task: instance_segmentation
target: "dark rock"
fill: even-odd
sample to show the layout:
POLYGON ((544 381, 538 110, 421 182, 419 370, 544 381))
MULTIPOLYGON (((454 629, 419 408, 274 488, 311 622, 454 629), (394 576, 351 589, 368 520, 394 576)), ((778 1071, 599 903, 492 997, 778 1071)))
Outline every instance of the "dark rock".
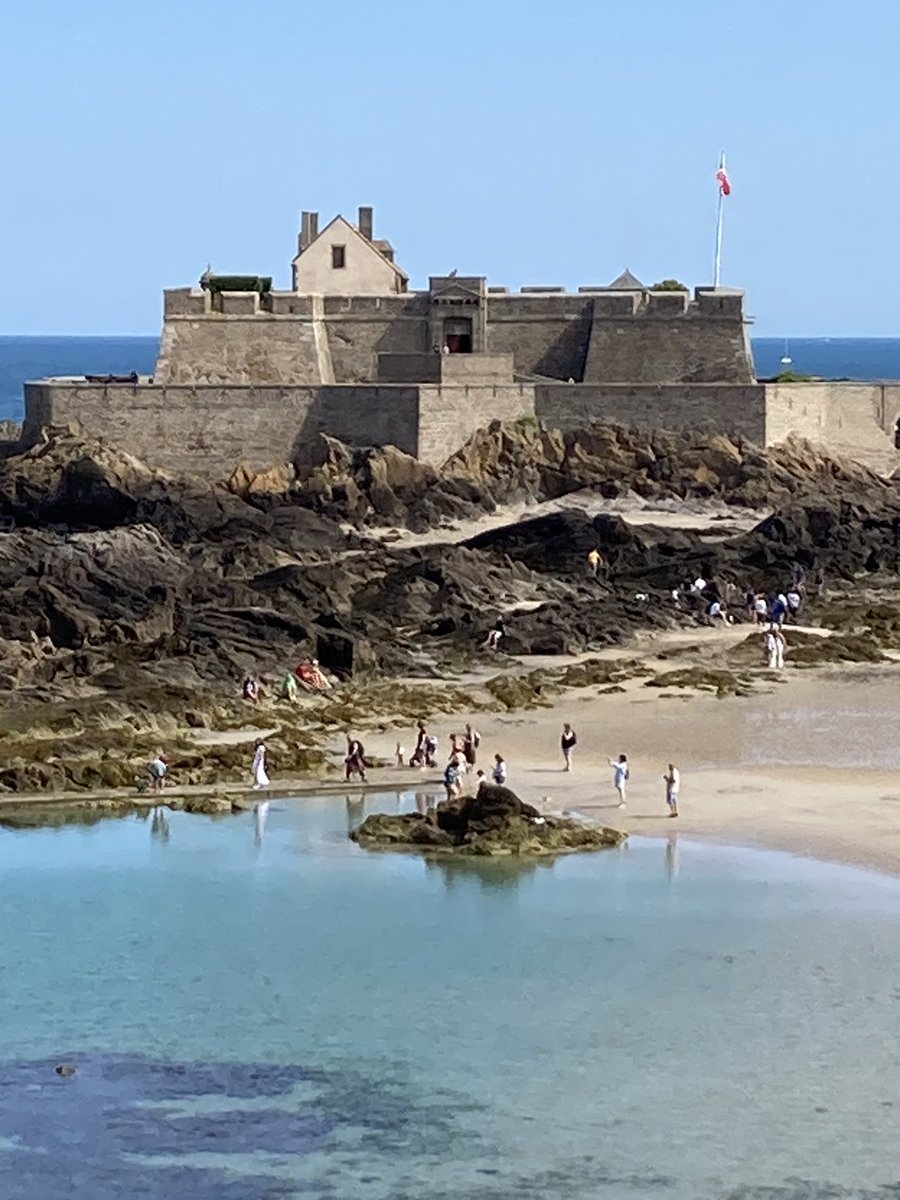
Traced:
POLYGON ((585 826, 573 820, 541 816, 538 810, 523 802, 508 788, 482 784, 475 796, 464 796, 438 804, 433 814, 372 814, 351 834, 351 838, 366 848, 406 848, 446 854, 492 856, 543 856, 576 851, 596 850, 620 845, 628 836, 618 830, 585 826))

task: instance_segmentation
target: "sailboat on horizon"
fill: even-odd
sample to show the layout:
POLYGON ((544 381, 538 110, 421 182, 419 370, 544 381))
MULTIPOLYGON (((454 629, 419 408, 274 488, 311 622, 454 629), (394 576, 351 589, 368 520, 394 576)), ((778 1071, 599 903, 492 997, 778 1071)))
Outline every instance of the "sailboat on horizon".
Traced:
POLYGON ((782 365, 792 365, 792 358, 789 352, 789 338, 784 338, 784 352, 780 361, 782 365))

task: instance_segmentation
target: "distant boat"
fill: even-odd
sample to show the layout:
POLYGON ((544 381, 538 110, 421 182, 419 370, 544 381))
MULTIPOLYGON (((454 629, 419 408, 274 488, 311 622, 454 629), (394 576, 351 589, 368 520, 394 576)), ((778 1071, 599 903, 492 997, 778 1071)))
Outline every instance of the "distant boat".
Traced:
POLYGON ((789 345, 787 337, 784 343, 784 353, 780 361, 782 365, 788 365, 792 364, 792 359, 789 353, 789 345))

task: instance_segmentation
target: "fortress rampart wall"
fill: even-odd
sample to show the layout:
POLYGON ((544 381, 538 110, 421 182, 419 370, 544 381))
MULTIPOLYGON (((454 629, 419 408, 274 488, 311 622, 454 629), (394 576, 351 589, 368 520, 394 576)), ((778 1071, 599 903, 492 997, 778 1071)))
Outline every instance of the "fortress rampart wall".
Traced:
MULTIPOLYGON (((160 383, 307 383, 325 382, 360 383, 378 380, 378 354, 425 354, 433 352, 429 330, 431 298, 427 292, 385 296, 302 296, 291 293, 223 293, 213 296, 199 289, 177 289, 165 292, 165 322, 156 378, 160 383)), ((526 380, 536 377, 592 382, 753 382, 753 367, 744 325, 742 294, 699 290, 693 299, 685 292, 562 293, 546 290, 486 295, 486 352, 513 355, 515 373, 526 380)))
POLYGON ((766 440, 770 443, 782 441, 791 436, 804 437, 871 464, 877 468, 900 465, 900 456, 894 446, 894 436, 900 417, 900 384, 853 382, 810 382, 804 383, 766 385, 766 440))
POLYGON ((211 384, 95 384, 63 378, 26 384, 25 446, 38 442, 42 427, 74 425, 171 474, 223 479, 242 461, 256 470, 291 459, 300 444, 321 431, 354 445, 391 445, 435 463, 443 461, 480 427, 494 419, 513 420, 535 414, 548 428, 572 429, 601 419, 648 430, 697 428, 746 438, 760 444, 774 444, 794 433, 885 470, 900 465, 900 456, 893 446, 893 431, 900 416, 900 384, 633 384, 417 384, 304 386, 211 384))
POLYGON ((323 298, 324 317, 336 381, 349 383, 373 381, 378 377, 378 354, 413 354, 429 352, 427 321, 427 295, 406 295, 379 297, 345 297, 329 296, 323 298))
POLYGON ((322 382, 313 316, 290 316, 218 314, 197 319, 183 316, 166 318, 154 379, 161 384, 216 384, 239 383, 304 385, 322 382))
POLYGON ((535 415, 549 428, 572 429, 603 420, 651 431, 658 429, 679 430, 689 428, 740 436, 761 444, 765 439, 766 385, 702 384, 639 385, 631 383, 570 385, 559 383, 535 384, 535 415))

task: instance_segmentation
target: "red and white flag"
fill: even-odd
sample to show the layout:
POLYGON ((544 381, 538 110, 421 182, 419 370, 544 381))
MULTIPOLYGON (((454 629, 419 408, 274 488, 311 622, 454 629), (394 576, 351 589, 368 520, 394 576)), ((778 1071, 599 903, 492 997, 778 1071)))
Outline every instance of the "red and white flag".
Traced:
POLYGON ((720 192, 723 196, 727 196, 731 194, 731 184, 723 160, 716 173, 715 177, 718 182, 720 192))

